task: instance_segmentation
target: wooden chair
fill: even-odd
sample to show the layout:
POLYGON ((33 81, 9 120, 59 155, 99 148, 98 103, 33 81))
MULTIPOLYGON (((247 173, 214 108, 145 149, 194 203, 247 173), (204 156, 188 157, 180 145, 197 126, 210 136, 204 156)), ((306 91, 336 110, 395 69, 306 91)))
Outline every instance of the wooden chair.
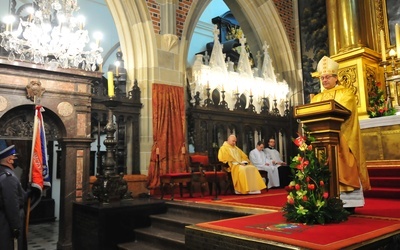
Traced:
POLYGON ((268 177, 268 172, 264 170, 259 170, 259 174, 260 172, 261 177, 265 179, 265 183, 267 187, 266 189, 267 191, 269 190, 268 187, 269 178, 268 177))
POLYGON ((227 184, 225 188, 224 194, 226 195, 229 190, 231 194, 235 194, 234 186, 233 185, 233 181, 229 165, 226 163, 220 162, 222 170, 222 171, 226 173, 226 180, 227 184))
POLYGON ((191 153, 190 156, 190 166, 195 169, 199 167, 200 176, 194 176, 193 180, 200 182, 201 188, 201 193, 204 197, 204 191, 206 184, 208 184, 209 194, 212 195, 213 186, 215 186, 216 195, 220 194, 221 190, 220 182, 222 181, 227 182, 227 177, 225 172, 221 170, 220 163, 209 163, 208 153, 191 153))
POLYGON ((180 193, 181 198, 183 195, 183 183, 187 183, 188 188, 190 193, 190 197, 192 197, 192 190, 191 185, 192 177, 192 173, 188 172, 183 172, 185 173, 171 173, 160 175, 160 183, 161 195, 161 199, 163 199, 164 195, 164 189, 168 184, 171 196, 171 200, 175 199, 174 198, 174 188, 177 183, 179 185, 180 193))

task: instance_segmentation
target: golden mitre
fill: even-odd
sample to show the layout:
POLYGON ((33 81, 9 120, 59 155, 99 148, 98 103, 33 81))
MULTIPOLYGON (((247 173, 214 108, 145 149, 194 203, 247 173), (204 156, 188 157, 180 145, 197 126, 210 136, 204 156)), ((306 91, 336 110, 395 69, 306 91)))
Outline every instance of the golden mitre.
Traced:
POLYGON ((339 64, 335 61, 326 56, 324 56, 319 62, 317 66, 317 70, 319 74, 319 75, 323 75, 332 74, 337 75, 339 66, 339 64))

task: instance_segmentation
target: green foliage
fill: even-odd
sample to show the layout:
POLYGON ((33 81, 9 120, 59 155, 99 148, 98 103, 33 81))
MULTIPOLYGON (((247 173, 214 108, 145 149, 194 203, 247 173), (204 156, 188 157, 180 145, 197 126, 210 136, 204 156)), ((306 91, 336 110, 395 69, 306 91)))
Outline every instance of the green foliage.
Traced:
POLYGON ((387 101, 385 98, 384 92, 381 88, 381 83, 374 80, 372 80, 369 85, 368 91, 369 101, 368 114, 370 118, 386 116, 394 115, 396 114, 396 110, 392 107, 389 108, 388 105, 387 101))
POLYGON ((290 167, 293 177, 293 181, 285 188, 288 192, 287 201, 283 209, 284 215, 288 221, 309 224, 318 224, 335 223, 347 220, 349 213, 343 207, 343 203, 339 198, 329 197, 329 179, 331 174, 326 163, 326 156, 322 154, 320 157, 316 157, 311 142, 315 140, 306 130, 307 137, 300 136, 292 141, 298 146, 299 154, 291 159, 290 167))

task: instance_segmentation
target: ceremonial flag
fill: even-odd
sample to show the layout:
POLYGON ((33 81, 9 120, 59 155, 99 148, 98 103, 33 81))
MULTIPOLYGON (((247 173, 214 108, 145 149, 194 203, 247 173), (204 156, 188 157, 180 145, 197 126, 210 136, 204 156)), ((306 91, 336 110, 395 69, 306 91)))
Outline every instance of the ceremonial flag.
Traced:
POLYGON ((39 203, 42 192, 44 188, 51 186, 50 181, 48 165, 47 156, 47 150, 45 132, 43 119, 42 112, 44 112, 44 108, 40 105, 36 105, 35 109, 35 113, 33 129, 32 149, 31 156, 30 171, 29 178, 29 182, 32 188, 32 192, 33 194, 31 208, 32 209, 39 203), (40 197, 34 197, 36 192, 40 197))

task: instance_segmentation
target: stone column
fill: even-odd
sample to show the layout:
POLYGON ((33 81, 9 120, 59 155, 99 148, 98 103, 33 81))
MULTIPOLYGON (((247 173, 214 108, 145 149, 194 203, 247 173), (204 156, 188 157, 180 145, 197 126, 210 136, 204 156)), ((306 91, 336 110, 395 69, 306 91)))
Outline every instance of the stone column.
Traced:
POLYGON ((161 15, 160 13, 161 22, 160 20, 161 25, 161 29, 160 33, 163 35, 164 34, 176 34, 176 7, 177 5, 176 0, 158 0, 157 2, 160 4, 161 8, 161 15))
POLYGON ((82 179, 89 180, 90 146, 92 139, 90 138, 64 138, 59 140, 62 150, 62 157, 60 169, 61 176, 60 197, 59 239, 58 237, 57 249, 72 249, 72 216, 73 218, 72 208, 73 202, 81 201, 84 196, 86 196, 89 189, 89 181, 82 181, 82 179))
POLYGON ((338 45, 339 47, 339 41, 338 41, 340 36, 339 33, 339 26, 337 18, 338 14, 338 9, 336 8, 337 2, 337 0, 328 0, 326 1, 327 19, 328 34, 329 40, 329 55, 333 55, 337 54, 339 50, 338 45))

